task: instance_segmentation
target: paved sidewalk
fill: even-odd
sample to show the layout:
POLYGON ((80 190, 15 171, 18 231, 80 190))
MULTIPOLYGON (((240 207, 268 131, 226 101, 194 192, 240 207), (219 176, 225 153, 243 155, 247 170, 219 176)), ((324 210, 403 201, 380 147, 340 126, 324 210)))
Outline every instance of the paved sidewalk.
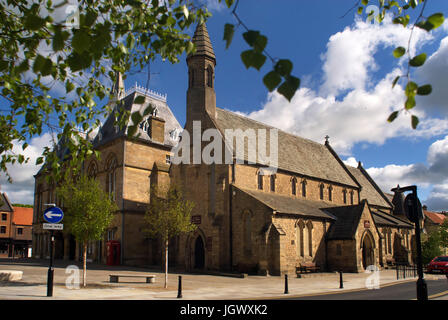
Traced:
MULTIPOLYGON (((55 264, 53 297, 47 297, 47 281, 48 261, 31 259, 23 260, 16 260, 0 259, 0 270, 19 270, 24 272, 22 280, 15 282, 0 282, 0 300, 36 300, 112 300, 116 299, 127 300, 178 300, 178 276, 182 276, 182 295, 184 300, 211 300, 272 299, 278 297, 285 297, 285 277, 248 276, 244 278, 225 276, 173 272, 169 274, 168 288, 164 288, 164 274, 160 269, 124 267, 124 266, 113 267, 101 265, 88 264, 87 277, 87 288, 70 289, 73 285, 73 281, 77 276, 82 282, 82 271, 81 264, 77 264, 79 272, 74 269, 65 269, 74 262, 57 261, 55 264), (132 279, 124 278, 118 283, 109 283, 109 276, 113 273, 134 275, 147 274, 156 274, 156 283, 146 283, 144 279, 132 279)), ((339 288, 340 282, 339 273, 323 273, 307 275, 302 278, 298 278, 292 275, 288 276, 288 297, 362 289, 376 284, 375 279, 379 279, 380 287, 404 281, 416 281, 416 278, 396 280, 396 270, 383 270, 376 275, 372 273, 349 273, 343 274, 343 289, 339 288)), ((445 276, 425 275, 425 279, 445 279, 445 276)), ((435 298, 437 299, 448 300, 447 294, 435 298)))

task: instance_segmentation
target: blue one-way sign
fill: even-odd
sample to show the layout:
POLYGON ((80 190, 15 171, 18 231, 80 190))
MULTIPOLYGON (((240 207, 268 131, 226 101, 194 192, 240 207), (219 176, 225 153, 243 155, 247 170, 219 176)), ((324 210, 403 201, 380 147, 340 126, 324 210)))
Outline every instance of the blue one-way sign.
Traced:
POLYGON ((43 215, 45 220, 50 223, 59 223, 63 218, 63 211, 58 207, 51 207, 45 210, 43 215))

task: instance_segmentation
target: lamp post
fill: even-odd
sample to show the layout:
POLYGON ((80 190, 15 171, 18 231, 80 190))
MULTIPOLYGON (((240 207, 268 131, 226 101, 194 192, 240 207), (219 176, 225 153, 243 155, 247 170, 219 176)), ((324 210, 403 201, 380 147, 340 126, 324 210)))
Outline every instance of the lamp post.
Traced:
POLYGON ((421 204, 417 196, 417 186, 408 186, 406 187, 393 188, 391 191, 396 192, 400 192, 411 191, 412 193, 408 194, 405 199, 404 204, 404 208, 406 215, 409 220, 415 224, 416 241, 417 257, 417 270, 418 274, 417 287, 417 300, 422 301, 428 301, 428 294, 426 281, 424 280, 422 259, 421 236, 420 220, 423 218, 422 213, 422 209, 421 204))

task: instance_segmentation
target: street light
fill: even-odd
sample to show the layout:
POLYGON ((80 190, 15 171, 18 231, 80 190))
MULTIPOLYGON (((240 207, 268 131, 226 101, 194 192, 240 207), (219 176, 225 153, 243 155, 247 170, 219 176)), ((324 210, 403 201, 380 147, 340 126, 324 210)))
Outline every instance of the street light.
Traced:
POLYGON ((417 196, 417 186, 408 186, 406 187, 397 187, 390 190, 394 192, 401 193, 406 191, 410 191, 413 193, 408 194, 405 199, 404 204, 404 208, 406 215, 409 220, 415 224, 416 241, 417 251, 417 269, 418 273, 417 288, 417 300, 422 301, 428 301, 428 294, 426 281, 424 280, 422 259, 421 236, 420 221, 423 217, 421 204, 417 196))

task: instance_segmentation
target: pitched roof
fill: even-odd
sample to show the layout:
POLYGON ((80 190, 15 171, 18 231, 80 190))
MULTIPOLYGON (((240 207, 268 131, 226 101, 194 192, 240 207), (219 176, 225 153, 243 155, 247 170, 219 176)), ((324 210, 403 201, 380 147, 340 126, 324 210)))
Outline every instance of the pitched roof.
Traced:
POLYGON ((330 207, 330 205, 324 202, 309 200, 266 192, 253 190, 234 186, 236 188, 254 198, 278 213, 291 214, 296 214, 296 215, 329 219, 333 220, 335 218, 330 214, 326 213, 323 209, 330 207))
POLYGON ((403 218, 399 218, 397 217, 381 211, 382 210, 371 210, 373 219, 378 226, 398 227, 402 227, 413 228, 413 224, 403 218))
POLYGON ((17 225, 24 225, 31 226, 33 222, 33 208, 21 207, 14 207, 13 223, 17 225))
MULTIPOLYGON (((173 114, 166 102, 166 97, 149 90, 147 90, 136 85, 127 92, 126 93, 124 98, 120 101, 123 108, 131 112, 131 114, 138 111, 141 115, 145 109, 151 104, 155 110, 157 117, 163 119, 165 122, 164 142, 163 144, 171 147, 177 144, 179 142, 172 138, 172 132, 177 130, 179 134, 182 130, 182 128, 173 114), (146 100, 141 104, 134 103, 136 96, 143 96, 146 100)), ((108 117, 96 136, 93 142, 94 146, 98 146, 120 137, 126 136, 128 128, 133 124, 131 118, 129 121, 122 129, 115 125, 115 116, 118 115, 118 111, 114 110, 108 117)), ((140 140, 160 144, 159 142, 153 140, 149 132, 139 125, 136 134, 140 140)))
POLYGON ((362 202, 356 205, 327 208, 326 210, 330 213, 336 217, 336 220, 330 227, 327 234, 327 240, 349 240, 354 239, 365 204, 365 202, 362 202))
POLYGON ((370 178, 365 170, 361 170, 361 168, 357 168, 347 165, 346 166, 352 174, 357 181, 358 181, 362 188, 360 193, 361 199, 366 199, 370 205, 373 205, 390 208, 392 207, 390 203, 386 200, 386 196, 381 194, 381 190, 377 189, 372 179, 370 178))
MULTIPOLYGON (((317 178, 354 187, 358 187, 357 183, 353 180, 341 164, 326 146, 307 139, 296 136, 259 122, 223 109, 216 108, 216 117, 214 120, 217 127, 225 139, 225 129, 240 129, 244 131, 251 128, 257 135, 259 129, 264 129, 268 131, 266 134, 266 154, 269 154, 270 146, 270 129, 278 130, 278 168, 305 176, 317 178)), ((245 143, 244 158, 239 160, 249 161, 248 154, 257 154, 256 144, 245 143)), ((257 156, 257 163, 266 165, 269 158, 263 159, 257 156)), ((235 141, 226 140, 227 145, 235 145, 235 141)))
POLYGON ((0 211, 5 212, 13 212, 13 208, 6 194, 7 193, 0 193, 0 211))
POLYGON ((441 225, 445 220, 448 220, 448 217, 447 217, 443 214, 438 213, 425 210, 423 210, 423 212, 425 216, 426 217, 434 223, 437 224, 441 225))

